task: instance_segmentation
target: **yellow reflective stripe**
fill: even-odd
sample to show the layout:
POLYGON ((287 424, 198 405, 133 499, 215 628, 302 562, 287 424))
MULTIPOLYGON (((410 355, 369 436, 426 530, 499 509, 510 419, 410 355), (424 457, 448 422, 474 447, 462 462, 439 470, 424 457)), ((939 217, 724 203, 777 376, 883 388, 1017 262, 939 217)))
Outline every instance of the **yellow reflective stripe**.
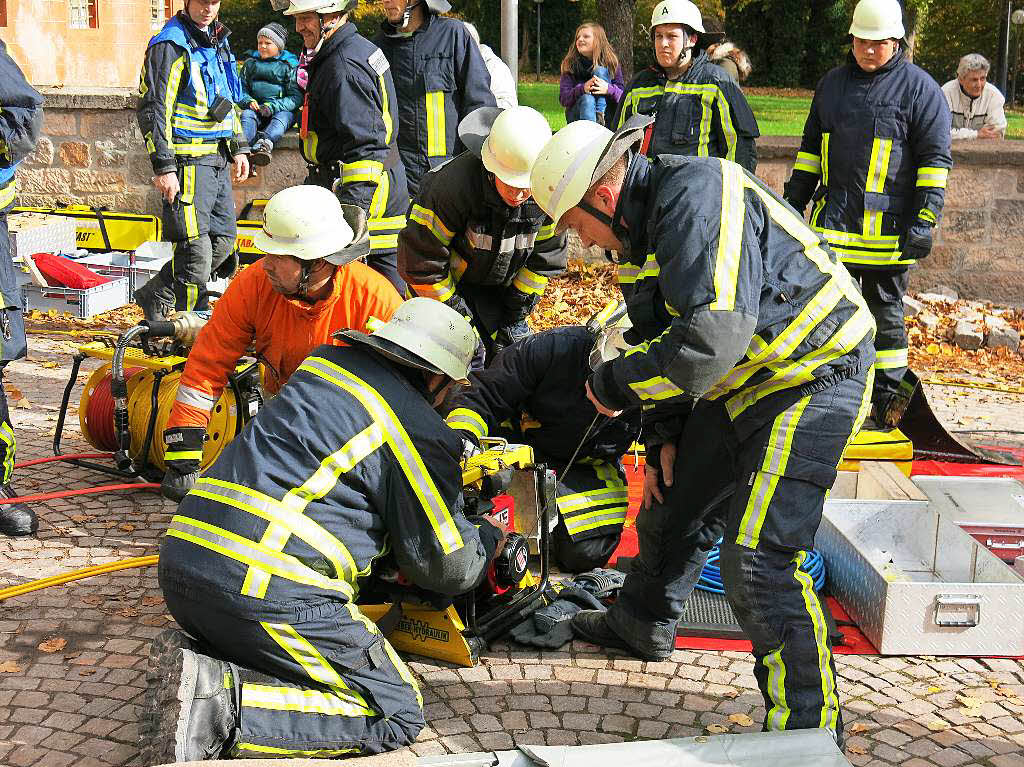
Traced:
POLYGON ((379 219, 385 215, 390 194, 390 174, 384 171, 381 165, 381 172, 376 179, 377 186, 372 197, 368 212, 368 217, 370 220, 379 219))
POLYGON ((929 223, 933 225, 937 224, 937 217, 935 213, 929 209, 923 207, 918 214, 918 218, 929 223))
POLYGON ((164 457, 165 461, 188 460, 201 460, 203 454, 202 450, 190 450, 186 451, 166 451, 164 457))
POLYGON ((658 401, 685 394, 685 391, 677 386, 669 379, 663 376, 656 376, 644 381, 631 383, 629 385, 641 400, 648 399, 658 401))
POLYGON ((215 142, 204 142, 199 138, 190 143, 172 143, 171 145, 175 154, 192 157, 203 156, 216 153, 219 145, 215 142))
POLYGON ((555 222, 551 222, 541 227, 537 236, 537 242, 541 242, 550 239, 556 235, 557 228, 555 222))
POLYGON ((638 281, 650 278, 655 278, 659 276, 660 272, 660 268, 657 259, 656 253, 651 253, 647 255, 645 262, 635 277, 638 281))
POLYGON ((370 232, 374 232, 394 230, 400 231, 405 226, 406 220, 405 214, 396 216, 374 218, 367 220, 367 225, 370 232))
POLYGON ((637 280, 641 267, 626 263, 620 263, 617 267, 617 279, 619 284, 633 284, 637 280))
POLYGON ((785 682, 787 673, 781 653, 785 646, 784 645, 766 655, 763 662, 768 672, 767 692, 774 705, 766 714, 766 725, 768 731, 780 731, 785 729, 791 712, 786 696, 785 682))
POLYGON ((0 209, 6 208, 8 206, 13 203, 17 190, 16 180, 13 178, 0 189, 0 209))
POLYGON ((449 413, 445 420, 447 424, 450 428, 469 432, 480 438, 487 436, 488 432, 488 428, 486 422, 479 414, 472 410, 467 408, 456 408, 449 413))
POLYGON ((726 152, 725 159, 731 161, 735 161, 736 150, 738 142, 737 133, 732 122, 730 105, 721 89, 716 86, 717 95, 716 98, 719 108, 720 121, 726 144, 726 152))
POLYGON ((5 444, 5 453, 3 465, 3 481, 5 484, 10 481, 14 468, 14 460, 16 452, 16 438, 12 427, 9 421, 5 421, 0 428, 0 440, 5 444))
POLYGON ((365 717, 374 713, 358 702, 354 701, 350 695, 280 686, 253 684, 243 684, 241 692, 241 708, 287 711, 334 716, 365 717))
POLYGON ((621 127, 627 118, 633 114, 637 113, 639 103, 642 99, 659 96, 664 93, 664 88, 658 85, 641 88, 636 88, 630 91, 625 100, 624 108, 621 111, 619 123, 617 127, 621 127))
POLYGON ((356 183, 361 182, 376 182, 385 171, 383 164, 377 161, 365 160, 348 163, 342 164, 342 171, 341 180, 342 184, 356 183))
MULTIPOLYGON (((873 142, 866 183, 866 193, 880 193, 884 192, 893 140, 875 138, 873 142)), ((865 237, 880 237, 882 232, 883 212, 878 210, 869 210, 865 209, 862 228, 865 237)))
POLYGON ((386 250, 394 250, 398 245, 398 234, 390 235, 370 235, 369 240, 370 250, 376 252, 386 250))
POLYGON ((794 166, 794 170, 801 170, 816 175, 820 175, 822 166, 821 157, 811 153, 799 151, 794 166))
POLYGON ((920 167, 917 171, 916 186, 921 187, 933 187, 945 189, 947 184, 949 169, 938 167, 920 167))
POLYGON ((354 588, 346 581, 328 578, 313 570, 292 556, 269 550, 254 542, 232 532, 192 518, 176 515, 172 520, 166 534, 187 541, 216 552, 247 565, 255 565, 267 570, 273 575, 304 584, 338 592, 350 599, 354 598, 354 588))
POLYGON ((446 273, 439 282, 431 284, 421 284, 409 283, 412 290, 419 296, 431 298, 443 302, 447 301, 455 292, 456 286, 450 273, 446 273))
POLYGON ((406 478, 417 497, 445 554, 453 553, 465 544, 449 510, 408 434, 390 406, 374 389, 355 375, 324 358, 311 356, 300 366, 299 370, 311 373, 340 387, 360 402, 374 420, 382 424, 386 437, 386 441, 401 465, 406 478))
POLYGON ((832 670, 831 653, 828 642, 828 633, 820 602, 813 588, 813 581, 810 575, 800 569, 807 557, 807 551, 798 551, 792 561, 796 565, 794 576, 800 585, 805 607, 812 623, 817 652, 823 703, 818 727, 836 732, 839 714, 839 703, 836 691, 836 681, 832 670))
POLYGON ((193 205, 195 194, 196 165, 185 165, 183 169, 182 188, 180 194, 180 200, 182 204, 189 205, 193 205))
POLYGON ((903 349, 876 350, 876 361, 873 367, 877 370, 902 368, 908 366, 908 348, 901 348, 903 349))
POLYGON ((339 755, 361 753, 362 749, 358 748, 342 749, 324 749, 308 750, 288 749, 244 742, 240 742, 231 747, 231 751, 263 753, 284 756, 330 757, 339 755))
POLYGON ((560 513, 565 514, 572 514, 595 505, 628 501, 628 489, 624 485, 588 491, 557 497, 557 506, 560 513))
POLYGON ((709 305, 712 310, 734 311, 744 229, 745 211, 745 190, 743 169, 733 163, 721 159, 722 185, 722 206, 717 253, 714 272, 715 300, 709 305))
POLYGON ((393 119, 390 112, 389 106, 389 98, 385 80, 382 75, 378 75, 378 78, 382 102, 382 118, 385 128, 385 144, 390 144, 393 131, 393 119))
POLYGON ((186 302, 185 311, 193 311, 198 301, 199 291, 199 286, 192 283, 186 283, 186 302))
POLYGON ((165 138, 169 145, 173 146, 173 134, 172 123, 174 112, 174 107, 184 70, 185 56, 183 55, 173 62, 169 70, 165 93, 164 106, 165 138))
POLYGON ((740 523, 736 544, 753 549, 757 547, 761 530, 780 476, 784 476, 799 421, 810 400, 809 395, 802 398, 775 418, 770 434, 769 440, 762 467, 756 474, 745 511, 740 523))
POLYGON ((591 530, 608 526, 620 526, 624 524, 628 515, 628 498, 622 505, 610 509, 606 509, 564 519, 567 531, 571 535, 577 535, 591 530))
POLYGON ((302 144, 302 156, 309 162, 315 164, 318 162, 317 156, 318 148, 318 136, 315 131, 309 130, 305 138, 301 138, 302 144))
POLYGON ((410 670, 394 649, 390 642, 383 636, 378 626, 363 614, 355 604, 348 602, 345 606, 354 620, 361 622, 366 628, 369 633, 379 637, 382 645, 389 658, 401 677, 415 692, 418 703, 421 708, 423 704, 422 694, 415 678, 410 670))
POLYGON ((414 204, 409 215, 410 220, 423 226, 430 230, 438 241, 445 246, 449 245, 454 236, 454 232, 448 228, 436 213, 417 204, 414 204))
POLYGON ((537 274, 524 266, 517 273, 513 280, 513 287, 524 293, 538 295, 543 295, 548 283, 548 278, 537 274))
MULTIPOLYGON (((190 239, 196 238, 200 235, 196 208, 194 202, 196 187, 196 165, 186 165, 183 170, 183 182, 180 200, 185 227, 186 237, 190 239)), ((186 309, 188 311, 192 310, 195 304, 193 300, 186 309)))
POLYGON ((447 156, 447 149, 445 118, 445 93, 441 91, 426 92, 427 150, 427 157, 447 156))
POLYGON ((353 706, 361 709, 364 716, 371 716, 377 713, 374 709, 370 708, 364 696, 349 687, 335 669, 311 643, 299 634, 293 626, 285 623, 275 623, 260 621, 261 626, 303 669, 311 679, 330 688, 342 697, 348 698, 353 706))
POLYGON ((830 133, 827 132, 822 134, 821 141, 821 162, 822 184, 827 187, 829 180, 829 166, 828 168, 829 155, 830 133))

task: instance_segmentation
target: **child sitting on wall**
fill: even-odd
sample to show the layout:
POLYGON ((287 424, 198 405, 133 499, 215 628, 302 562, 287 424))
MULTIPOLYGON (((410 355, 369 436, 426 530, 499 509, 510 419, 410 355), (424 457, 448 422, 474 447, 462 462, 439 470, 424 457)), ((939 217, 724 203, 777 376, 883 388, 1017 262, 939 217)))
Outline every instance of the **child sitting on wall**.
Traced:
POLYGON ((243 132, 252 149, 250 160, 256 166, 265 166, 270 163, 274 146, 284 133, 294 124, 296 112, 302 104, 302 95, 296 80, 298 61, 295 55, 285 49, 288 32, 281 24, 272 21, 259 31, 257 37, 257 51, 249 51, 250 56, 243 64, 240 75, 244 93, 238 103, 243 132))

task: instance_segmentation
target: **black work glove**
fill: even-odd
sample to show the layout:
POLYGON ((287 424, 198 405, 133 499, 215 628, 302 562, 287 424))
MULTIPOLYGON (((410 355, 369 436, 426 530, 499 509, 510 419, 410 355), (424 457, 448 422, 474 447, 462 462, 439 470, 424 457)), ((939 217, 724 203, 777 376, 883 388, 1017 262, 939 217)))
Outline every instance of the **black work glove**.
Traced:
POLYGON ((545 594, 546 598, 552 599, 551 603, 535 612, 521 623, 511 629, 511 635, 518 642, 529 645, 551 649, 557 649, 573 638, 571 623, 572 617, 582 610, 594 609, 603 611, 607 609, 603 603, 583 588, 570 584, 551 594, 545 594))
POLYGON ((924 223, 916 223, 904 234, 902 245, 902 257, 906 259, 924 259, 929 255, 932 247, 932 226, 924 223))
POLYGON ((222 279, 229 279, 233 277, 239 268, 239 257, 237 249, 233 248, 224 260, 219 264, 214 272, 214 277, 222 279))
POLYGON ((165 498, 180 503, 190 490, 194 488, 197 482, 199 475, 198 471, 183 474, 174 469, 169 467, 166 471, 163 478, 160 489, 161 495, 165 498))
POLYGON ((444 302, 448 306, 456 311, 468 320, 472 321, 472 313, 466 301, 460 294, 456 292, 444 302))
POLYGON ((272 117, 273 113, 273 109, 268 105, 264 104, 259 107, 258 111, 261 117, 268 119, 272 117))
POLYGON ((173 470, 182 475, 188 475, 199 471, 202 458, 203 444, 206 432, 205 428, 197 427, 176 427, 165 430, 163 437, 165 446, 165 463, 167 468, 173 470))

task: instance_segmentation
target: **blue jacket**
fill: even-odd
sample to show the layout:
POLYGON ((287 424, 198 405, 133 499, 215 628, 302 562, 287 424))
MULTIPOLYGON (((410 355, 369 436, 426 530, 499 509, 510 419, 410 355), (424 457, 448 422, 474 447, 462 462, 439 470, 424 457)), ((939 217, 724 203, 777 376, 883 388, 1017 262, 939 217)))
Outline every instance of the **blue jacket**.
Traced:
POLYGON ((15 188, 13 180, 17 165, 33 151, 41 129, 43 97, 29 85, 17 64, 7 53, 5 43, 0 39, 0 214, 13 204, 15 188))
POLYGON ((286 50, 277 56, 266 60, 260 58, 257 51, 249 51, 241 69, 240 76, 242 93, 237 102, 240 108, 247 108, 251 100, 268 106, 275 112, 295 112, 302 106, 303 95, 296 80, 296 72, 298 65, 297 56, 286 50))
POLYGON ((906 237, 916 235, 930 238, 931 228, 940 220, 951 157, 950 110, 937 82, 898 51, 887 64, 871 74, 862 70, 853 60, 826 73, 816 89, 791 179, 786 186, 786 199, 800 212, 814 198, 810 222, 847 264, 863 268, 904 268, 914 261, 901 256, 906 237))

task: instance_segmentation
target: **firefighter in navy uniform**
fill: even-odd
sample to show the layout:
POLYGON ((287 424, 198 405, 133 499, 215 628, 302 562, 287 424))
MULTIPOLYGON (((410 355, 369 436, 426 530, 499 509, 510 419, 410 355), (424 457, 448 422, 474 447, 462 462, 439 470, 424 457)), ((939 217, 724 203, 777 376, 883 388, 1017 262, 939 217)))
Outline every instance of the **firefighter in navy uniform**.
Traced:
POLYGON ((724 38, 720 33, 705 33, 700 10, 690 0, 664 0, 653 8, 651 28, 656 64, 638 73, 628 86, 620 107, 618 126, 622 125, 632 116, 642 114, 657 117, 644 139, 643 149, 649 157, 664 154, 722 157, 733 161, 754 172, 757 160, 755 139, 760 135, 756 120, 745 97, 736 82, 720 67, 712 63, 706 51, 708 44, 724 38))
POLYGON ((293 18, 306 48, 315 50, 307 66, 309 78, 300 120, 301 151, 310 171, 305 183, 334 189, 342 204, 357 205, 367 212, 371 249, 366 263, 388 278, 402 294, 406 287, 398 272, 396 260, 398 234, 405 225, 409 198, 404 168, 398 150, 397 96, 388 61, 378 47, 360 35, 348 16, 358 0, 292 0, 284 14, 293 18))
MULTIPOLYGON (((15 172, 18 164, 34 150, 41 129, 43 98, 26 80, 16 62, 7 54, 4 42, 0 39, 0 292, 4 302, 0 310, 0 497, 10 498, 19 496, 10 484, 15 462, 16 440, 2 383, 3 370, 8 362, 26 356, 27 344, 22 314, 23 308, 20 289, 12 259, 6 214, 14 204, 16 192, 15 172)), ((0 505, 0 534, 15 536, 31 535, 37 531, 38 521, 34 512, 23 504, 0 505)))
POLYGON ((436 411, 454 382, 464 381, 476 342, 474 329, 456 312, 428 299, 411 299, 370 336, 350 329, 338 333, 350 346, 319 346, 225 451, 180 504, 161 546, 159 579, 170 612, 189 635, 167 631, 154 642, 155 661, 144 720, 143 761, 148 764, 233 756, 340 756, 379 753, 410 744, 425 725, 421 696, 412 674, 377 627, 357 608, 358 580, 370 572, 372 562, 390 548, 402 573, 418 587, 451 596, 475 589, 504 542, 504 533, 494 522, 464 515, 460 462, 462 442, 436 411))
POLYGON ((477 45, 461 21, 440 16, 450 10, 451 4, 445 0, 381 0, 387 17, 374 41, 382 50, 390 63, 398 94, 399 148, 407 176, 410 196, 416 197, 424 174, 460 153, 463 148, 457 133, 459 122, 478 107, 497 105, 490 87, 490 76, 477 45))
POLYGON ((810 226, 823 236, 858 281, 877 324, 873 420, 880 426, 895 426, 899 408, 891 407, 907 368, 908 346, 902 299, 907 288, 909 266, 930 253, 933 229, 941 216, 948 173, 952 163, 949 108, 938 84, 924 71, 909 61, 899 46, 905 32, 898 0, 862 0, 855 8, 850 33, 853 37, 851 61, 826 73, 816 89, 793 172, 785 188, 785 199, 800 213, 812 199, 810 226))
POLYGON ((149 320, 162 319, 172 304, 175 311, 209 311, 206 285, 212 276, 231 276, 237 267, 235 208, 230 175, 240 181, 248 177, 248 148, 234 104, 242 95, 235 60, 228 43, 230 31, 216 19, 221 0, 186 0, 185 5, 148 44, 141 76, 137 117, 150 157, 154 173, 153 183, 163 199, 162 217, 164 237, 174 243, 174 256, 152 279, 136 292, 135 299, 149 320))
POLYGON ((605 565, 619 543, 628 508, 628 487, 620 460, 640 434, 640 407, 632 408, 612 420, 597 413, 583 388, 593 366, 610 360, 629 347, 623 336, 630 326, 623 304, 611 304, 584 326, 568 326, 543 331, 503 350, 488 369, 471 374, 470 387, 455 394, 446 421, 450 427, 465 432, 473 443, 486 436, 500 436, 514 443, 532 445, 536 460, 559 472, 557 494, 559 521, 552 534, 552 554, 563 571, 582 572, 605 565))
POLYGON ((448 163, 427 173, 409 214, 409 224, 399 236, 399 264, 412 293, 442 301, 472 319, 483 340, 472 369, 478 369, 497 352, 530 332, 525 320, 546 289, 549 278, 565 270, 567 259, 566 236, 556 234, 552 222, 530 198, 529 177, 534 158, 552 134, 545 118, 531 108, 522 106, 503 111, 495 106, 474 111, 460 125, 459 132, 469 149, 448 163))
POLYGON ((646 307, 630 302, 629 312, 645 307, 640 324, 645 341, 594 371, 585 390, 599 412, 608 415, 635 405, 643 405, 643 438, 647 453, 643 506, 636 521, 639 551, 617 600, 608 612, 584 611, 574 616, 572 628, 579 637, 598 644, 620 648, 646 660, 664 660, 673 652, 677 623, 714 542, 722 536, 720 564, 728 600, 753 645, 756 677, 766 701, 765 730, 825 728, 841 739, 842 728, 834 666, 823 610, 809 577, 798 569, 812 547, 826 497, 844 449, 867 412, 873 360, 873 319, 855 283, 827 246, 764 183, 738 165, 723 159, 660 155, 652 161, 637 151, 646 125, 639 119, 615 134, 591 122, 572 123, 556 134, 538 158, 531 178, 536 199, 560 228, 575 228, 585 246, 598 245, 619 252, 635 295, 647 295, 646 307))

